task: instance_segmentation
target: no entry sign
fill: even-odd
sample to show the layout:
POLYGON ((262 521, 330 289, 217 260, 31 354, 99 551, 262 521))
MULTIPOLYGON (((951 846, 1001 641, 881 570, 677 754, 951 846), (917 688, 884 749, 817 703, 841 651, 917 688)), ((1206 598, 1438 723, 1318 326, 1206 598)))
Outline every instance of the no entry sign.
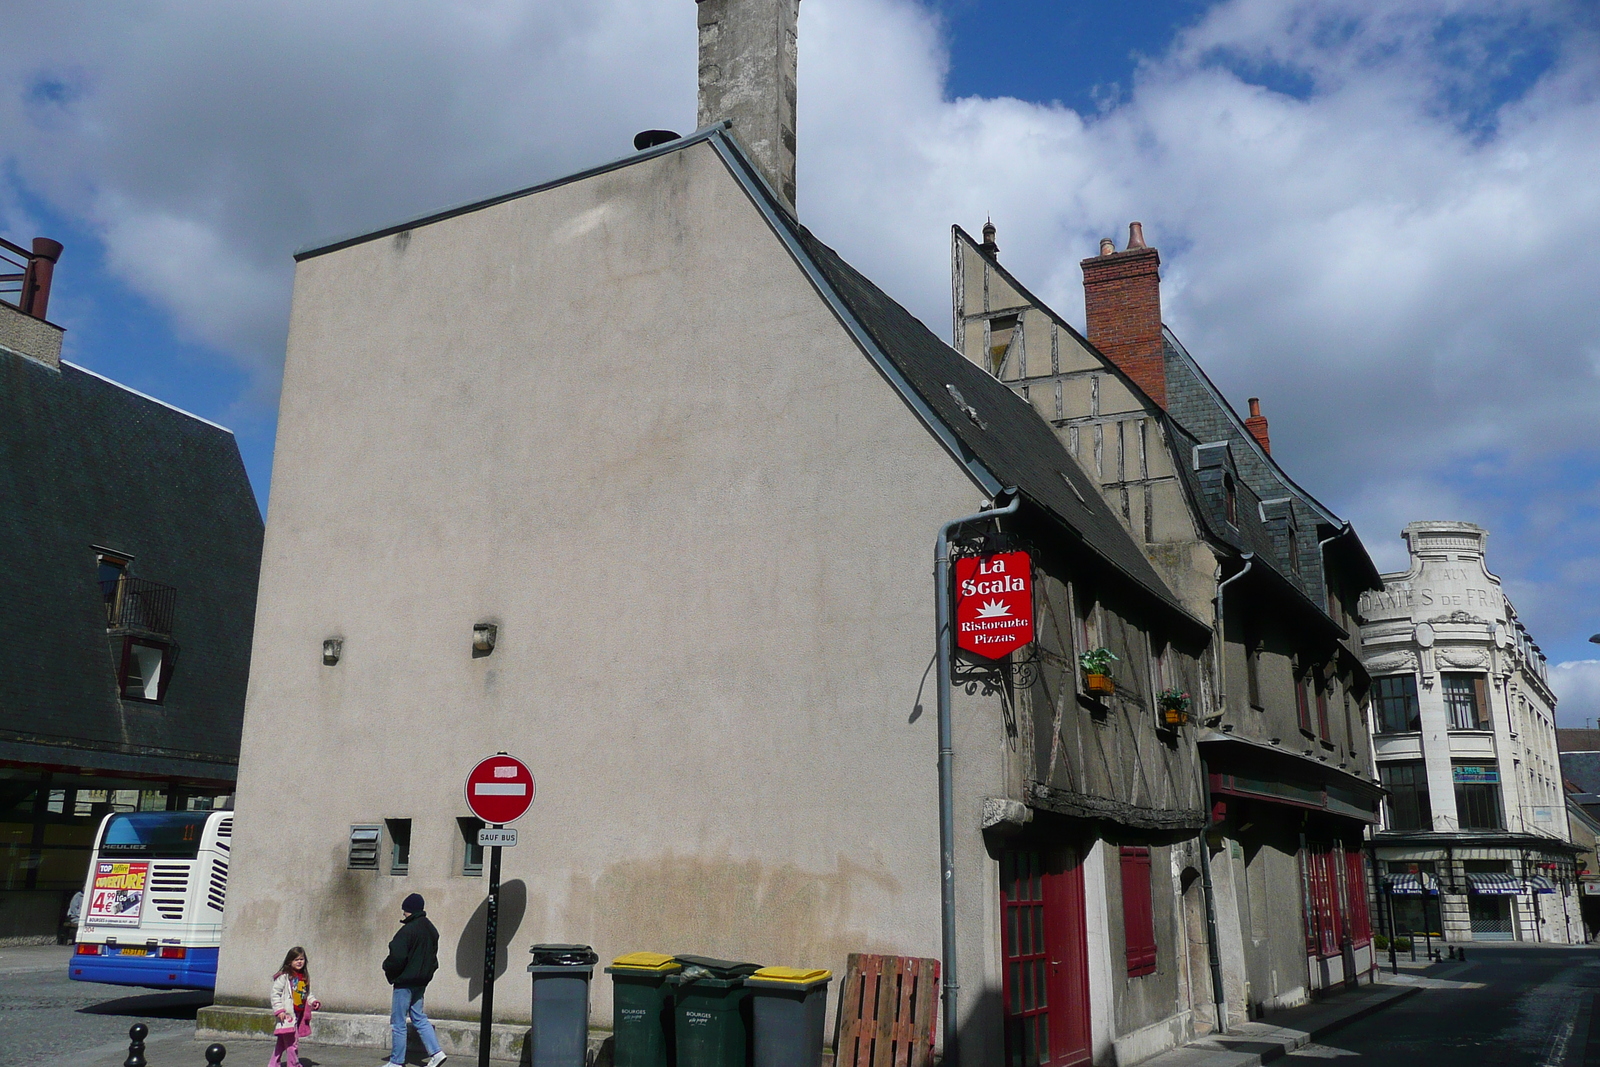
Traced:
POLYGON ((1016 551, 989 555, 961 557, 955 560, 955 611, 956 643, 959 648, 989 659, 1000 659, 1033 639, 1033 598, 1031 560, 1027 552, 1016 551))
POLYGON ((516 758, 502 753, 487 758, 478 763, 467 776, 465 787, 467 805, 474 815, 491 825, 501 825, 515 821, 527 812, 534 799, 536 782, 526 765, 516 758))

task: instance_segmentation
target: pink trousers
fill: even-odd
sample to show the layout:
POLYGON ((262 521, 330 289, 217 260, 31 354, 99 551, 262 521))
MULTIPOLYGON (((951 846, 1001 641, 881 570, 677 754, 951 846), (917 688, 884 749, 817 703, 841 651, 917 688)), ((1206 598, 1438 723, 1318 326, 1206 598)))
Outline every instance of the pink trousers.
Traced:
POLYGON ((297 1048, 299 1037, 298 1032, 276 1034, 274 1051, 269 1063, 269 1067, 301 1067, 297 1048))

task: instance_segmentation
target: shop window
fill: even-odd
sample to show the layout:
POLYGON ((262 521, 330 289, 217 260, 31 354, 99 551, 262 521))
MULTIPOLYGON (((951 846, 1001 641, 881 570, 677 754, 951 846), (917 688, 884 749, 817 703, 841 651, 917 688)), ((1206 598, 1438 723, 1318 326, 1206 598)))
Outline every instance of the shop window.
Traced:
POLYGON ((385 819, 385 825, 390 840, 389 859, 389 874, 394 875, 407 875, 409 871, 411 840, 411 819, 385 819))
POLYGON ((457 817, 458 827, 463 840, 463 854, 462 875, 470 877, 481 877, 483 873, 483 847, 478 844, 478 831, 487 825, 477 817, 457 817))
POLYGON ((1305 881, 1307 913, 1305 926, 1308 953, 1325 958, 1339 954, 1344 913, 1340 881, 1341 868, 1344 864, 1338 849, 1334 845, 1310 843, 1302 853, 1302 870, 1305 881))
POLYGON ((1459 827, 1464 830, 1496 830, 1505 829, 1501 804, 1498 768, 1492 765, 1467 765, 1457 764, 1452 769, 1459 827))
POLYGON ((1388 829, 1398 831, 1431 831, 1433 828, 1425 764, 1421 761, 1381 763, 1379 768, 1381 783, 1391 794, 1386 800, 1388 829))
POLYGON ((1487 704, 1486 677, 1481 674, 1454 672, 1441 672, 1441 687, 1449 718, 1450 728, 1460 730, 1488 730, 1490 726, 1487 704))
POLYGON ((1127 973, 1130 977, 1151 974, 1156 970, 1156 945, 1153 921, 1150 848, 1143 846, 1121 846, 1120 853, 1121 887, 1125 940, 1127 973))
POLYGON ((1382 676, 1373 679, 1373 691, 1377 714, 1377 728, 1379 733, 1412 732, 1421 730, 1420 711, 1415 674, 1382 676))
POLYGON ((119 686, 123 700, 160 704, 164 702, 175 658, 175 648, 170 645, 145 638, 128 636, 123 638, 118 677, 119 686))

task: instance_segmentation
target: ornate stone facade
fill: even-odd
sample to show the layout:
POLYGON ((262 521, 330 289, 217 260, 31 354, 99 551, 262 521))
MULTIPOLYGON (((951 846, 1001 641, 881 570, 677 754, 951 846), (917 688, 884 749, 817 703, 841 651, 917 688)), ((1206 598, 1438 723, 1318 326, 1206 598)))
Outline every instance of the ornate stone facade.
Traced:
POLYGON ((1452 941, 1498 939, 1564 942, 1583 939, 1553 721, 1555 701, 1546 677, 1546 661, 1485 561, 1486 530, 1464 522, 1416 522, 1403 530, 1411 557, 1407 571, 1384 575, 1384 590, 1362 595, 1361 606, 1363 659, 1373 678, 1371 721, 1380 776, 1390 793, 1374 847, 1389 898, 1378 902, 1399 930, 1426 930, 1452 941))

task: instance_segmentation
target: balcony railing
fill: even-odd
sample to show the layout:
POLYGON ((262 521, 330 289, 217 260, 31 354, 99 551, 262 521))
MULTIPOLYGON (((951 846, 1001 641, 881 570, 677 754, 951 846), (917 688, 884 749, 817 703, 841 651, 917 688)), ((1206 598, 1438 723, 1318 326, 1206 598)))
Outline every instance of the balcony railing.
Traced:
POLYGON ((167 636, 171 636, 175 611, 176 588, 139 578, 123 577, 102 584, 106 607, 108 630, 137 632, 167 636))
POLYGON ((31 255, 28 251, 8 241, 0 238, 0 300, 15 307, 20 307, 20 299, 31 255))
POLYGON ((35 238, 31 250, 0 238, 0 301, 34 318, 46 320, 54 267, 62 252, 62 244, 47 238, 35 238))

